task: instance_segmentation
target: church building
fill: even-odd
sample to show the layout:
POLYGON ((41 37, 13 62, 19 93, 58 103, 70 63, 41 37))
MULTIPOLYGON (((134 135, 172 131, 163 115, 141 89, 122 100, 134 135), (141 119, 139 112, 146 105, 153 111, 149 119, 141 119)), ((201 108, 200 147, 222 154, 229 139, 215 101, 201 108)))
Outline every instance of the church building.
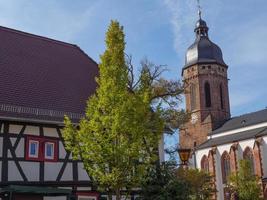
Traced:
POLYGON ((196 36, 195 41, 188 49, 186 53, 185 65, 182 70, 182 75, 185 86, 186 109, 191 113, 191 119, 180 130, 180 144, 181 148, 188 148, 193 150, 192 156, 189 164, 193 167, 207 171, 213 176, 214 188, 217 192, 213 196, 214 199, 221 200, 225 200, 229 199, 229 193, 226 186, 227 178, 231 172, 237 172, 239 167, 237 162, 241 159, 249 159, 254 174, 261 178, 262 196, 263 194, 267 200, 267 109, 235 117, 231 117, 228 86, 228 74, 227 76, 228 65, 224 62, 222 52, 219 46, 212 42, 207 34, 209 29, 206 23, 201 17, 201 13, 194 30, 196 36))

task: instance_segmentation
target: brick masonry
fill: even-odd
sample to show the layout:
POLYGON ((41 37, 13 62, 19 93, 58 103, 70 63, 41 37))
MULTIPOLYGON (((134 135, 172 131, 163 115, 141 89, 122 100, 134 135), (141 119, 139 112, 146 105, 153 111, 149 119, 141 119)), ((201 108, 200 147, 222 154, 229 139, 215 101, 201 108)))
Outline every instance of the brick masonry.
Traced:
POLYGON ((180 130, 180 146, 183 148, 194 148, 194 146, 202 143, 207 140, 207 135, 213 130, 219 127, 226 120, 230 118, 230 112, 229 99, 228 88, 227 69, 225 66, 221 66, 217 64, 200 64, 198 65, 194 65, 190 67, 183 70, 183 77, 185 89, 186 110, 192 114, 192 119, 183 126, 180 130), (205 88, 205 84, 207 81, 210 85, 211 106, 206 108, 205 88), (221 102, 220 87, 222 87, 222 93, 223 109, 221 106, 221 102), (195 93, 192 97, 192 90, 190 92, 192 84, 195 88, 195 93), (195 106, 191 105, 195 101, 195 106))

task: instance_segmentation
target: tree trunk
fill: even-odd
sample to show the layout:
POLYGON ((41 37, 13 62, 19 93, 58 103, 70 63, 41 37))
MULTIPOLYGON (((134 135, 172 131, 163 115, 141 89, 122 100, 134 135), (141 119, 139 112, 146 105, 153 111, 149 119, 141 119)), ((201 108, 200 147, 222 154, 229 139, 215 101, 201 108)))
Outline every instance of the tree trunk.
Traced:
POLYGON ((108 200, 112 200, 112 191, 110 190, 108 190, 108 200))
POLYGON ((116 200, 121 200, 120 189, 116 189, 116 200))

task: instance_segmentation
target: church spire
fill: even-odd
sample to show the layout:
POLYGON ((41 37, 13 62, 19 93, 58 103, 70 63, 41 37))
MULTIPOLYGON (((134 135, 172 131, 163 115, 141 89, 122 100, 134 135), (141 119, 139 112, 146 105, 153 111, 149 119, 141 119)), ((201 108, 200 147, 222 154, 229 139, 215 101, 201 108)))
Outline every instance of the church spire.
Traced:
POLYGON ((201 1, 197 0, 198 6, 197 4, 198 10, 199 19, 201 19, 201 13, 202 15, 201 9, 200 2, 201 1))
POLYGON ((227 65, 224 63, 222 51, 219 46, 212 42, 208 37, 208 32, 209 28, 203 18, 198 0, 198 19, 194 30, 196 34, 196 38, 193 44, 187 49, 185 63, 182 72, 184 82, 186 110, 191 111, 191 120, 184 124, 183 129, 180 130, 180 144, 181 148, 193 148, 197 145, 199 145, 207 140, 208 133, 219 127, 223 123, 230 118, 229 96, 228 87, 227 65))
POLYGON ((198 10, 198 14, 199 18, 196 24, 195 28, 194 32, 195 31, 197 38, 204 36, 208 37, 208 31, 209 29, 206 23, 202 18, 202 13, 201 9, 200 2, 201 1, 197 0, 198 6, 197 4, 198 10))

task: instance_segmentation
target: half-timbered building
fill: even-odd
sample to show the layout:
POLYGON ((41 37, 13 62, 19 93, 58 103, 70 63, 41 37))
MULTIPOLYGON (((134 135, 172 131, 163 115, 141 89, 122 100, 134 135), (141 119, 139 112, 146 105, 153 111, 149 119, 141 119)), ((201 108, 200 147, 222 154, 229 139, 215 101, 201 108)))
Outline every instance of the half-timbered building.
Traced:
POLYGON ((71 153, 66 151, 62 139, 61 131, 63 127, 63 118, 66 114, 76 123, 83 115, 87 99, 94 92, 96 87, 95 78, 98 74, 98 64, 82 51, 78 46, 31 34, 3 27, 0 27, 0 181, 0 199, 19 200, 50 200, 76 199, 83 200, 98 200, 99 194, 92 188, 89 176, 84 169, 81 161, 73 160, 71 153))

